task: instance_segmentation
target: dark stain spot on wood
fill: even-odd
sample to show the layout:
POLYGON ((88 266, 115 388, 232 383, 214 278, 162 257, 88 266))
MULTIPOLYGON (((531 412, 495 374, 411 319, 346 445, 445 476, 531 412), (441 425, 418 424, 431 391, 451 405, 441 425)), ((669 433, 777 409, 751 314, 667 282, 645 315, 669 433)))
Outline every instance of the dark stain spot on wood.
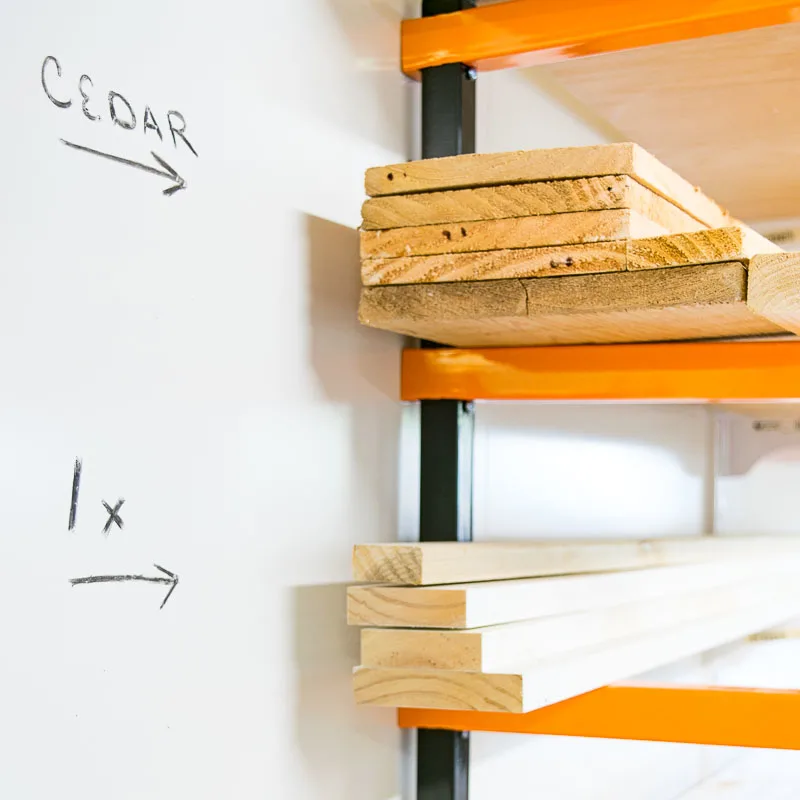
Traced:
POLYGON ((445 230, 444 232, 443 230, 443 236, 449 241, 451 240, 452 236, 450 231, 449 230, 445 230))
POLYGON ((393 181, 394 179, 394 174, 390 172, 389 174, 388 172, 387 178, 389 181, 393 181))
POLYGON ((574 262, 573 261, 572 257, 567 257, 567 258, 565 261, 565 265, 569 267, 570 266, 572 266, 574 262))
POLYGON ((467 232, 465 228, 463 227, 460 228, 460 229, 462 237, 466 237, 467 236, 467 232))

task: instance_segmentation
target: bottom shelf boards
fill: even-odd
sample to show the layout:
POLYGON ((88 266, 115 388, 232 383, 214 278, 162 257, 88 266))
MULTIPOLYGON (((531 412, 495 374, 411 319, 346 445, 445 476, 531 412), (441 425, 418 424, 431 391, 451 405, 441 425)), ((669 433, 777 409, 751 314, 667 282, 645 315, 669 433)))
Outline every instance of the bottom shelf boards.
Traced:
POLYGON ((649 270, 555 277, 374 286, 362 289, 359 318, 366 325, 459 347, 546 345, 637 342, 757 336, 797 330, 800 317, 800 298, 794 288, 800 275, 800 258, 792 254, 756 256, 749 262, 731 262, 649 270))
POLYGON ((358 667, 353 674, 356 702, 368 705, 524 713, 547 706, 738 639, 781 623, 800 612, 800 594, 795 586, 775 580, 771 585, 758 587, 759 604, 647 634, 618 640, 591 648, 584 648, 524 665, 519 670, 497 673, 426 669, 358 667))

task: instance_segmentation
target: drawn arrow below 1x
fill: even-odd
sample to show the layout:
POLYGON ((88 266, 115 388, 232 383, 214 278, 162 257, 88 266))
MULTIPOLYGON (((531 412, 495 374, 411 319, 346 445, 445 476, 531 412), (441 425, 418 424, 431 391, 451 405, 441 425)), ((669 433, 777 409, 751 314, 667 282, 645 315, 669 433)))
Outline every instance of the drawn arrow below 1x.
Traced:
POLYGON ((162 169, 158 169, 152 166, 121 157, 106 153, 61 139, 61 142, 71 148, 92 154, 97 155, 112 161, 134 167, 146 172, 169 178, 175 183, 162 191, 164 195, 170 196, 186 188, 186 181, 163 159, 151 151, 152 156, 162 169))
POLYGON ((170 586, 169 590, 163 600, 160 607, 162 609, 172 594, 179 581, 178 575, 171 572, 156 564, 154 565, 158 570, 168 577, 154 576, 156 577, 149 577, 142 575, 106 575, 92 576, 70 579, 70 582, 73 586, 83 584, 132 581, 138 581, 163 584, 170 586))

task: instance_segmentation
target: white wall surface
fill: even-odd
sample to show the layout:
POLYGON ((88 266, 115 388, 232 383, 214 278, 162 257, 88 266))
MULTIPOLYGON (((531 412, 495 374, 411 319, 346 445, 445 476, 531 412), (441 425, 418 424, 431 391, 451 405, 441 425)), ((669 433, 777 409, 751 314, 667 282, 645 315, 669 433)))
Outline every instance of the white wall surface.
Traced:
POLYGON ((358 328, 354 317, 358 288, 357 234, 364 168, 407 156, 407 84, 396 70, 400 3, 359 0, 305 0, 295 3, 191 3, 174 0, 110 3, 33 0, 0 8, 0 147, 4 161, 0 194, 0 448, 0 591, 3 656, 0 660, 0 797, 17 800, 57 797, 89 799, 389 800, 399 793, 400 740, 392 712, 355 709, 349 674, 357 659, 357 634, 344 626, 344 592, 353 542, 396 538, 399 338, 358 328), (188 189, 164 198, 166 179, 64 147, 60 138, 152 165, 151 149, 186 177, 188 189), (179 574, 180 584, 162 612, 163 587, 134 582, 71 587, 68 579, 95 574, 154 573, 154 561, 179 574), (138 120, 132 132, 111 124, 106 99, 112 89, 131 101, 138 120), (165 112, 179 109, 199 158, 169 138, 165 112), (40 69, 47 55, 58 57, 63 77, 47 67, 53 95, 74 100, 67 110, 52 105, 41 88, 40 69), (67 531, 73 460, 84 464, 76 529, 67 531), (103 501, 122 497, 124 528, 103 536, 103 501), (78 79, 84 72, 92 78, 90 110, 103 118, 95 123, 81 115, 78 79), (152 108, 166 141, 141 128, 145 104, 152 108))

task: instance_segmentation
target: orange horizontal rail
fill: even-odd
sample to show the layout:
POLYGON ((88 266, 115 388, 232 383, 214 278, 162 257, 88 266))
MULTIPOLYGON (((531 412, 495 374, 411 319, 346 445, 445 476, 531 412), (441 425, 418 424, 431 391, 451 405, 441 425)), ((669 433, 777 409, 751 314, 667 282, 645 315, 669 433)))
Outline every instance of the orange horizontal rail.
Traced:
POLYGON ((400 728, 426 728, 641 740, 732 746, 800 750, 800 691, 717 687, 630 685, 612 685, 527 714, 409 709, 399 709, 400 728))
POLYGON ((516 0, 438 16, 406 20, 402 27, 402 68, 408 75, 417 75, 422 68, 462 62, 484 70, 526 66, 644 46, 793 22, 800 18, 800 3, 783 0, 715 0, 711 3, 692 0, 671 0, 667 2, 643 2, 639 0, 560 0, 554 3, 541 0, 516 0))
POLYGON ((402 361, 401 396, 403 400, 439 399, 621 401, 721 401, 794 400, 800 398, 800 341, 744 341, 655 344, 473 349, 406 349, 402 361))

